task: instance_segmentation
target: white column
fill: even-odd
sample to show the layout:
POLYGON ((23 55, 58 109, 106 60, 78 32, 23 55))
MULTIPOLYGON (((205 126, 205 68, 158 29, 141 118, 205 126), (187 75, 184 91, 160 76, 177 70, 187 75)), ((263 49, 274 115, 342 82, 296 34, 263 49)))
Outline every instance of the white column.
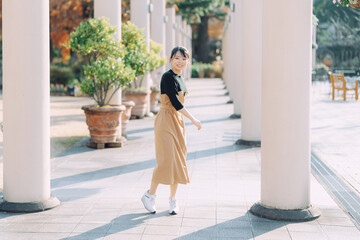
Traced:
MULTIPOLYGON (((95 18, 104 17, 109 18, 110 22, 110 24, 117 27, 117 31, 115 34, 115 38, 121 40, 121 0, 94 0, 94 14, 95 18)), ((109 103, 109 104, 120 105, 121 105, 121 90, 118 90, 113 96, 109 103)), ((111 96, 113 90, 110 90, 109 95, 111 96)), ((121 130, 120 132, 120 137, 121 135, 121 130)))
POLYGON ((315 46, 313 47, 312 48, 312 69, 316 68, 315 67, 316 61, 316 52, 317 48, 316 37, 316 31, 317 27, 313 22, 312 31, 312 46, 315 46))
POLYGON ((257 0, 253 1, 249 0, 235 0, 235 24, 240 32, 240 50, 241 54, 239 55, 240 61, 238 73, 240 76, 241 81, 236 84, 241 92, 240 96, 241 108, 241 139, 236 143, 259 146, 261 138, 261 78, 262 44, 262 4, 263 0, 257 0))
MULTIPOLYGON (((140 28, 143 29, 145 35, 145 39, 149 50, 150 40, 150 0, 131 0, 130 7, 131 22, 140 28)), ((144 75, 143 86, 141 87, 145 87, 150 93, 150 88, 152 84, 152 81, 150 73, 148 73, 144 75)), ((147 105, 146 114, 147 116, 151 115, 150 108, 150 94, 148 94, 147 101, 147 105)))
POLYGON ((226 88, 228 88, 228 66, 227 68, 228 62, 228 37, 229 33, 228 31, 229 25, 228 21, 226 21, 223 28, 222 45, 222 57, 224 69, 223 70, 222 77, 224 81, 226 88))
POLYGON ((187 42, 188 40, 188 49, 190 53, 191 59, 190 58, 189 69, 190 69, 189 72, 188 77, 189 75, 189 79, 191 78, 191 74, 192 60, 192 31, 191 26, 189 23, 187 26, 187 31, 188 37, 187 42))
POLYGON ((233 5, 230 7, 229 41, 229 60, 230 68, 229 66, 230 82, 230 88, 228 88, 230 96, 233 101, 234 112, 232 116, 236 118, 240 117, 242 113, 242 96, 241 81, 242 81, 240 68, 239 65, 241 65, 241 57, 242 53, 240 47, 242 43, 242 39, 240 34, 241 32, 239 27, 240 25, 240 15, 237 13, 240 12, 240 0, 233 0, 229 3, 233 5))
MULTIPOLYGON (((164 0, 152 0, 152 1, 154 8, 153 12, 151 14, 151 39, 157 43, 162 44, 163 48, 160 54, 162 56, 160 57, 165 57, 166 47, 166 9, 165 11, 166 1, 164 0)), ((154 71, 152 79, 153 79, 155 85, 159 85, 160 84, 161 76, 166 70, 166 66, 162 66, 162 67, 154 71)))
POLYGON ((50 195, 50 100, 49 77, 49 0, 36 0, 32 1, 24 0, 3 0, 3 67, 4 90, 3 94, 4 100, 4 162, 3 166, 4 176, 4 201, 0 206, 1 210, 24 212, 40 211, 59 205, 59 201, 54 197, 50 195))
POLYGON ((175 46, 175 30, 176 32, 175 7, 174 6, 166 8, 167 21, 166 24, 166 51, 165 55, 167 56, 167 69, 171 69, 171 65, 169 61, 169 58, 172 50, 175 46))
POLYGON ((224 68, 227 68, 226 73, 226 86, 229 93, 230 101, 234 102, 234 115, 241 115, 241 110, 240 97, 236 95, 240 95, 240 91, 237 89, 235 89, 235 82, 241 80, 237 74, 238 69, 236 69, 238 62, 239 56, 240 55, 236 53, 239 52, 239 48, 233 46, 238 46, 239 42, 241 39, 235 35, 238 33, 237 28, 234 23, 234 13, 230 11, 228 14, 227 19, 228 24, 226 36, 227 40, 226 45, 227 43, 227 49, 226 53, 227 57, 227 62, 224 68), (237 101, 235 101, 235 96, 236 98, 237 101))
POLYGON ((175 40, 175 45, 177 46, 181 46, 182 44, 181 32, 182 28, 182 16, 180 15, 176 15, 176 23, 175 40))
POLYGON ((181 37, 182 46, 185 46, 186 47, 187 42, 186 38, 187 39, 186 31, 187 21, 186 23, 185 19, 182 20, 182 26, 181 35, 182 39, 181 37))
POLYGON ((310 203, 310 109, 311 65, 311 38, 312 0, 293 1, 283 0, 263 1, 262 60, 262 122, 261 127, 262 131, 261 144, 261 203, 253 206, 251 211, 256 213, 256 207, 263 206, 265 212, 271 209, 279 214, 270 214, 264 217, 272 218, 277 215, 279 220, 293 220, 292 214, 284 214, 281 219, 282 210, 292 211, 298 214, 299 218, 293 217, 297 220, 317 218, 319 214, 313 213, 310 203), (309 212, 305 217, 303 213, 307 211, 309 212))

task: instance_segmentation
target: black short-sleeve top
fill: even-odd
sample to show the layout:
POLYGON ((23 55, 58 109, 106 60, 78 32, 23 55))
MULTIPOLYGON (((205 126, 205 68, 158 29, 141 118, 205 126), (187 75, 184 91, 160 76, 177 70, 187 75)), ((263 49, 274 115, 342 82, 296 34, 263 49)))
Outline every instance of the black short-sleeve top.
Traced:
POLYGON ((169 98, 173 106, 177 111, 183 108, 184 107, 179 98, 178 92, 183 90, 184 95, 186 94, 187 90, 184 79, 181 75, 178 75, 170 69, 169 71, 165 72, 162 76, 160 84, 160 88, 161 94, 166 94, 169 98))

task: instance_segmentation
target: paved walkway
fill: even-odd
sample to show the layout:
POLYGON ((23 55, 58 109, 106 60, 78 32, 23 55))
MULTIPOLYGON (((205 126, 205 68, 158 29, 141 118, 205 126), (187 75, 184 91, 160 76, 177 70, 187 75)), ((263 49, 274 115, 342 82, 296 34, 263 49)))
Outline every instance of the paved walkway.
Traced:
MULTIPOLYGON (((50 152, 52 158, 69 149, 73 144, 82 139, 89 134, 85 121, 85 116, 81 107, 81 106, 92 103, 93 101, 86 97, 70 97, 64 96, 60 97, 56 96, 52 96, 50 99, 50 137, 51 147, 50 152)), ((3 186, 3 135, 0 131, 0 190, 2 190, 3 186)), ((3 122, 3 103, 2 94, 0 94, 0 122, 3 122)))
POLYGON ((342 95, 339 94, 335 101, 331 100, 331 88, 329 82, 313 82, 312 118, 312 134, 311 138, 312 144, 312 151, 316 154, 342 177, 360 194, 360 107, 360 100, 355 101, 354 95, 350 93, 346 101, 342 101, 342 95))
POLYGON ((157 205, 158 213, 154 215, 146 213, 140 200, 141 195, 148 188, 155 163, 153 127, 154 118, 131 121, 128 132, 129 140, 126 147, 100 150, 87 149, 82 143, 52 160, 52 193, 62 201, 61 206, 45 212, 26 214, 18 214, 0 213, 0 240, 15 239, 56 239, 69 240, 82 239, 86 240, 101 239, 238 239, 360 239, 360 233, 349 217, 332 200, 321 185, 312 176, 311 183, 312 204, 322 210, 322 216, 317 220, 305 223, 282 222, 267 220, 253 216, 248 211, 252 204, 260 199, 260 149, 237 146, 233 143, 240 137, 241 120, 228 118, 232 113, 232 104, 226 104, 228 100, 221 80, 193 80, 188 83, 190 94, 186 105, 203 123, 203 128, 199 133, 191 123, 187 123, 188 164, 190 173, 191 183, 185 186, 181 185, 177 195, 181 207, 179 215, 173 216, 167 215, 169 190, 167 186, 160 186, 158 190, 157 205))

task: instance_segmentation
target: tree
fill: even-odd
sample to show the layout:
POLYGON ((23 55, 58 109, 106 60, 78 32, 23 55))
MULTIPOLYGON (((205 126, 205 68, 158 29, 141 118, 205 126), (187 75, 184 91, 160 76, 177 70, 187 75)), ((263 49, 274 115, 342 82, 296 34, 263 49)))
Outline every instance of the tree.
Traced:
POLYGON ((313 9, 314 13, 319 20, 319 23, 317 29, 317 41, 318 47, 317 56, 320 61, 327 55, 331 55, 333 59, 333 64, 335 68, 358 68, 360 63, 359 57, 360 51, 360 10, 347 7, 341 7, 328 0, 315 0, 313 9))
POLYGON ((61 51, 63 62, 67 62, 67 61, 70 56, 70 49, 64 47, 63 44, 67 42, 70 38, 70 34, 80 23, 83 20, 93 16, 93 0, 50 0, 50 57, 52 63, 53 55, 53 46, 58 47, 61 51))
POLYGON ((169 5, 176 4, 178 8, 178 12, 187 20, 187 22, 193 25, 193 29, 195 30, 194 37, 193 51, 196 56, 197 60, 201 62, 210 62, 209 54, 210 50, 208 30, 208 22, 210 18, 214 18, 223 19, 226 14, 220 7, 225 4, 225 0, 169 0, 168 3, 169 5))
POLYGON ((314 13, 319 20, 319 24, 326 25, 333 25, 335 32, 333 36, 325 37, 328 33, 319 32, 320 42, 324 43, 326 42, 331 44, 346 45, 349 43, 360 45, 360 11, 349 7, 341 7, 338 5, 332 3, 332 1, 324 0, 314 0, 314 13))
POLYGON ((117 30, 116 27, 111 25, 108 18, 103 17, 99 19, 94 19, 92 18, 85 22, 81 22, 70 35, 69 43, 65 44, 65 47, 70 48, 82 55, 88 64, 84 68, 84 73, 87 78, 82 81, 81 86, 82 91, 94 99, 100 107, 107 105, 115 93, 117 91, 132 80, 135 76, 135 72, 130 66, 126 65, 123 61, 119 61, 119 58, 123 58, 125 54, 125 48, 118 39, 115 39, 114 34, 117 30), (115 89, 111 94, 109 91, 110 89, 115 89))

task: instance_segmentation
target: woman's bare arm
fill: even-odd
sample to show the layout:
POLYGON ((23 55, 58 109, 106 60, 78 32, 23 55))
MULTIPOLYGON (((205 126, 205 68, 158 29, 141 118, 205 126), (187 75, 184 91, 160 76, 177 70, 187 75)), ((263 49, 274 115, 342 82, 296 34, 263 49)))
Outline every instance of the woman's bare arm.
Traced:
POLYGON ((201 122, 197 119, 184 107, 182 109, 178 110, 178 111, 190 120, 198 129, 199 131, 202 127, 201 122))

